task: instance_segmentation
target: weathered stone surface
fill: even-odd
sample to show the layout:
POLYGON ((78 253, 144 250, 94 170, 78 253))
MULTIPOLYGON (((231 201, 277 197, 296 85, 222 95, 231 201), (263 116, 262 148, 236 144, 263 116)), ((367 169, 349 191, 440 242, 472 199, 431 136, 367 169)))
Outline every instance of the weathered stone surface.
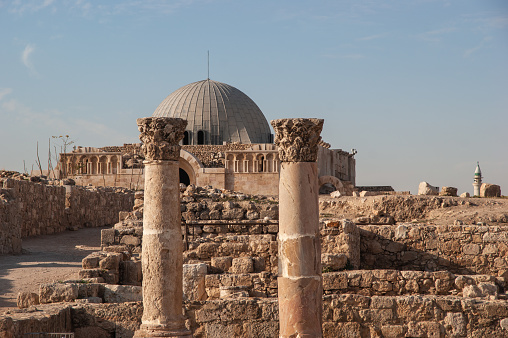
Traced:
POLYGON ((320 134, 324 123, 324 119, 313 119, 293 118, 291 119, 284 119, 272 120, 271 124, 275 132, 275 139, 274 143, 278 146, 279 156, 280 160, 284 162, 315 162, 317 158, 318 145, 321 140, 320 134))
POLYGON ((501 189, 499 185, 491 184, 487 183, 483 183, 480 188, 480 197, 500 197, 501 195, 501 189))
POLYGON ((138 301, 143 301, 142 290, 141 286, 122 285, 104 285, 104 301, 107 303, 118 303, 138 301))
POLYGON ((207 295, 205 289, 205 277, 207 273, 207 265, 203 263, 198 264, 183 264, 183 299, 187 301, 201 301, 206 299, 207 295))
POLYGON ((321 262, 323 269, 330 269, 333 271, 337 271, 341 270, 345 268, 348 260, 348 257, 344 254, 328 254, 326 253, 321 255, 321 262))
POLYGON ((458 189, 454 187, 449 187, 443 186, 439 194, 441 196, 457 196, 457 193, 458 189))
POLYGON ((465 192, 459 195, 461 196, 459 197, 464 198, 468 198, 470 197, 470 193, 469 192, 465 192))
POLYGON ((145 154, 145 159, 149 161, 152 160, 172 160, 177 161, 180 155, 180 147, 178 144, 183 138, 187 121, 179 118, 151 117, 137 119, 138 129, 141 133, 139 138, 143 144, 142 148, 145 154))
POLYGON ((321 305, 322 301, 321 297, 322 293, 321 282, 319 278, 305 277, 301 277, 297 279, 291 279, 283 277, 278 277, 279 293, 280 337, 294 337, 299 336, 318 337, 322 337, 322 329, 321 325, 322 319, 322 309, 321 305))
POLYGON ((227 256, 223 257, 212 257, 211 260, 211 266, 216 268, 223 272, 228 272, 230 268, 232 265, 232 259, 234 259, 230 256, 227 256))
POLYGON ((33 305, 38 305, 39 303, 39 296, 37 293, 29 292, 19 292, 17 296, 17 304, 18 308, 27 308, 33 305))
POLYGON ((52 284, 41 284, 39 290, 39 300, 41 304, 50 303, 63 302, 67 302, 74 301, 78 296, 78 286, 75 284, 50 283, 52 284))
POLYGON ((232 261, 232 265, 229 270, 232 273, 237 274, 250 273, 254 272, 254 263, 252 257, 241 257, 239 258, 233 258, 232 261))
POLYGON ((418 195, 437 195, 439 194, 439 190, 438 187, 435 187, 426 182, 421 182, 419 185, 418 191, 418 195))
POLYGON ((337 190, 332 192, 331 191, 330 196, 334 198, 338 198, 342 196, 342 194, 340 193, 341 192, 337 190))

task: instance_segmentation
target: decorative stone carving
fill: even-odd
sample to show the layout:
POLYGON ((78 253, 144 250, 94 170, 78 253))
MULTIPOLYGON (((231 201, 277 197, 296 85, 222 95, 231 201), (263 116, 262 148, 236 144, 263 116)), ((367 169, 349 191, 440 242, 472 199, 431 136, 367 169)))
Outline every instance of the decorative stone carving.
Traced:
POLYGON ((186 125, 188 121, 178 118, 154 117, 138 118, 137 121, 138 129, 141 133, 139 137, 143 144, 142 149, 145 154, 146 160, 171 160, 175 161, 179 159, 180 153, 180 147, 179 143, 183 138, 186 125))
POLYGON ((309 118, 290 118, 284 119, 271 120, 271 124, 275 131, 275 143, 279 148, 279 157, 282 162, 314 162, 317 160, 318 146, 321 140, 320 132, 321 133, 324 121, 323 119, 309 118))

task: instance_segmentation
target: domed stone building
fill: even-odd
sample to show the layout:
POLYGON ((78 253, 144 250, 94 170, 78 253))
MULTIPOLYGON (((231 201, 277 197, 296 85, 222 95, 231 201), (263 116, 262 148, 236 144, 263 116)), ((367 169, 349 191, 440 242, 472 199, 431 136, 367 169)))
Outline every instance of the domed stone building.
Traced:
POLYGON ((245 94, 233 86, 208 79, 189 84, 175 91, 165 98, 153 113, 152 117, 173 117, 188 120, 183 145, 220 145, 224 143, 242 143, 246 144, 265 143, 272 143, 273 139, 268 122, 258 106, 245 94))
MULTIPOLYGON (((210 185, 216 188, 225 189, 253 194, 277 195, 280 163, 277 148, 273 143, 273 135, 267 120, 255 102, 240 90, 227 84, 207 79, 186 85, 173 92, 163 100, 155 110, 152 117, 178 117, 188 121, 180 155, 180 183, 203 186, 210 185)), ((90 183, 94 185, 122 186, 141 190, 144 182, 142 161, 143 157, 140 144, 125 144, 118 147, 90 148, 79 147, 72 152, 61 155, 60 172, 62 176, 73 178, 79 184, 85 185, 90 183)), ((352 192, 355 182, 355 163, 354 154, 337 149, 331 149, 329 144, 322 142, 318 152, 318 165, 320 186, 332 186, 344 193, 352 192)))

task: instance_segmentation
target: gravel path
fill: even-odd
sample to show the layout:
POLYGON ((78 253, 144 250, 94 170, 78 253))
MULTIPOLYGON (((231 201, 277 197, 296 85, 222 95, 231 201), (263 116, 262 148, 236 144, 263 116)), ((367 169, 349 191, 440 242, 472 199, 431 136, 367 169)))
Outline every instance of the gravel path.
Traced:
POLYGON ((37 292, 40 284, 69 279, 76 279, 81 266, 81 260, 90 253, 100 250, 100 233, 102 228, 86 228, 75 231, 67 231, 53 235, 25 238, 22 242, 23 254, 17 255, 0 255, 0 306, 1 312, 10 308, 16 307, 16 297, 18 292, 25 291, 37 292))

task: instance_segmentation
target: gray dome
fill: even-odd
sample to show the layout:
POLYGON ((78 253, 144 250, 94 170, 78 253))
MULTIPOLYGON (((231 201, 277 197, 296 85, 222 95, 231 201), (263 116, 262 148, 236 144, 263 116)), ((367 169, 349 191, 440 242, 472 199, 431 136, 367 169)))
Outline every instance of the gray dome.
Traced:
POLYGON ((246 94, 236 88, 226 84, 207 79, 189 84, 175 91, 165 98, 153 113, 152 117, 176 117, 188 120, 184 144, 220 144, 224 142, 257 143, 272 143, 272 136, 268 122, 259 108, 246 94))

